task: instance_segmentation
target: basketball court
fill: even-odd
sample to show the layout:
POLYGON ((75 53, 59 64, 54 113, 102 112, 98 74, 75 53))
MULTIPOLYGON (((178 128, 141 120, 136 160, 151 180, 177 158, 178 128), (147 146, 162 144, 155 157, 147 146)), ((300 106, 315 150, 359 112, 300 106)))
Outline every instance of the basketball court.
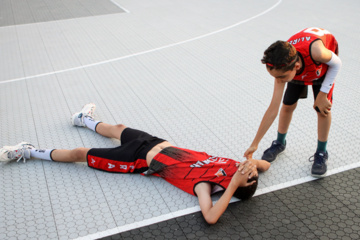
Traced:
MULTIPOLYGON (((169 239, 310 239, 358 239, 360 230, 359 166, 360 130, 359 126, 360 112, 359 21, 360 2, 355 0, 340 1, 236 0, 175 0, 171 1, 161 0, 76 0, 1 0, 0 16, 0 145, 14 145, 25 140, 39 148, 114 147, 119 145, 119 141, 102 137, 87 129, 71 126, 70 116, 89 101, 97 104, 96 117, 102 121, 137 128, 166 139, 178 146, 243 161, 243 154, 250 145, 271 99, 273 88, 273 80, 260 60, 265 49, 276 40, 285 40, 298 31, 307 27, 322 27, 333 33, 339 42, 339 55, 343 64, 335 85, 329 145, 328 177, 317 181, 310 176, 311 163, 307 160, 315 153, 317 140, 317 117, 312 108, 313 98, 310 90, 308 99, 299 101, 287 137, 287 149, 266 173, 260 175, 258 190, 254 198, 246 202, 239 202, 235 199, 216 226, 208 226, 202 220, 197 198, 179 190, 160 178, 126 174, 112 174, 93 170, 82 164, 66 164, 30 159, 26 164, 13 162, 0 165, 0 239, 142 239, 146 238, 169 239)), ((276 137, 278 118, 260 143, 254 157, 258 159, 276 137)))

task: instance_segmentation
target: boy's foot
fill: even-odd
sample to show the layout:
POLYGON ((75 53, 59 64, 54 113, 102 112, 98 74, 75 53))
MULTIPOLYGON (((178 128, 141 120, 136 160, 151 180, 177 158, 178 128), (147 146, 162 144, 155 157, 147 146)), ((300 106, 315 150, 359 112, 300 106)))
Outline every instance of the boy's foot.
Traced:
POLYGON ((94 118, 94 112, 96 108, 96 105, 93 103, 87 103, 89 104, 85 104, 80 112, 74 113, 71 118, 71 121, 74 126, 78 126, 85 127, 84 121, 84 117, 89 117, 94 118))
POLYGON ((311 174, 313 177, 317 177, 317 178, 326 176, 327 169, 327 165, 326 162, 328 159, 328 154, 327 150, 326 152, 319 151, 314 154, 314 156, 310 157, 309 160, 311 163, 312 161, 314 162, 312 166, 311 174), (313 158, 313 159, 310 158, 314 157, 313 158))
POLYGON ((272 143, 271 147, 264 151, 264 153, 261 159, 265 160, 271 163, 275 161, 278 155, 284 151, 286 147, 286 142, 283 144, 276 140, 275 139, 272 143))
POLYGON ((23 159, 24 163, 25 163, 27 159, 30 159, 30 149, 35 148, 33 145, 26 142, 22 142, 14 146, 4 146, 4 147, 0 149, 0 162, 6 162, 14 160, 18 160, 16 161, 18 162, 23 159))

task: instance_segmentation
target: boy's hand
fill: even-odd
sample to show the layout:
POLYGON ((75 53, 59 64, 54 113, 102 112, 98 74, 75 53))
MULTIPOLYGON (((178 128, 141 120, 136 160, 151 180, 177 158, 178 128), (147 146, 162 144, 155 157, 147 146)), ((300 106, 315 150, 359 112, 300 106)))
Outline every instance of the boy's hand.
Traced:
POLYGON ((252 159, 253 154, 257 149, 257 147, 251 146, 245 151, 244 156, 245 157, 248 159, 252 159))
POLYGON ((331 103, 327 98, 327 93, 321 92, 321 90, 318 94, 313 107, 314 107, 315 110, 321 114, 321 115, 326 117, 328 114, 329 112, 330 114, 332 104, 331 103))
POLYGON ((243 162, 236 163, 236 165, 238 168, 237 172, 241 173, 241 175, 248 175, 248 179, 250 179, 255 176, 257 177, 258 175, 257 167, 254 160, 253 162, 252 159, 250 159, 243 162))
MULTIPOLYGON (((256 180, 249 182, 248 181, 249 177, 252 172, 252 169, 247 169, 244 173, 243 175, 239 170, 234 174, 232 178, 231 183, 236 185, 236 187, 246 187, 251 185, 255 183, 256 181, 256 180)), ((255 171, 257 172, 256 169, 255 171)))

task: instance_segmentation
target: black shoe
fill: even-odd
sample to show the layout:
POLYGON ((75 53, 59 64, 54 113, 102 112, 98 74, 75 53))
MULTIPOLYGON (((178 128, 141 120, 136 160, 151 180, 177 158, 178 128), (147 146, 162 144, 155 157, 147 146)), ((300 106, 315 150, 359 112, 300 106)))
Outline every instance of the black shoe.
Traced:
POLYGON ((311 163, 312 161, 314 162, 312 166, 311 174, 313 177, 317 177, 317 178, 326 176, 327 168, 326 162, 328 159, 328 152, 318 151, 313 155, 315 156, 310 157, 309 160, 311 163), (313 158, 313 159, 310 158, 314 157, 313 158))
POLYGON ((278 155, 284 151, 286 147, 286 142, 283 144, 276 140, 275 139, 272 143, 271 147, 264 151, 264 153, 261 159, 265 160, 271 163, 275 161, 278 155))

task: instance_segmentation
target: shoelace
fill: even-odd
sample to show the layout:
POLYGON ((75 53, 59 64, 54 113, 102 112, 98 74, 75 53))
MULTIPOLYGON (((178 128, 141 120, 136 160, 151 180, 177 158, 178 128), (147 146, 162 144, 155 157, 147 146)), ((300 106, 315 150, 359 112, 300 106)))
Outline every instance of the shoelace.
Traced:
MULTIPOLYGON (((317 162, 317 164, 325 162, 324 161, 324 159, 322 158, 317 158, 316 164, 317 162)), ((315 156, 316 154, 312 156, 308 159, 309 161, 310 162, 314 162, 315 160, 315 156)))
POLYGON ((19 161, 23 160, 23 163, 26 163, 26 159, 27 160, 24 155, 24 153, 22 153, 22 154, 17 160, 18 163, 19 161))
POLYGON ((22 159, 25 164, 27 159, 25 156, 25 150, 26 150, 28 146, 34 146, 29 144, 28 144, 23 146, 22 147, 22 148, 17 151, 18 152, 12 151, 9 152, 10 156, 10 160, 11 159, 17 158, 16 161, 17 162, 21 161, 22 159))
POLYGON ((280 145, 281 145, 281 144, 275 141, 274 140, 270 148, 274 149, 275 148, 280 145))

